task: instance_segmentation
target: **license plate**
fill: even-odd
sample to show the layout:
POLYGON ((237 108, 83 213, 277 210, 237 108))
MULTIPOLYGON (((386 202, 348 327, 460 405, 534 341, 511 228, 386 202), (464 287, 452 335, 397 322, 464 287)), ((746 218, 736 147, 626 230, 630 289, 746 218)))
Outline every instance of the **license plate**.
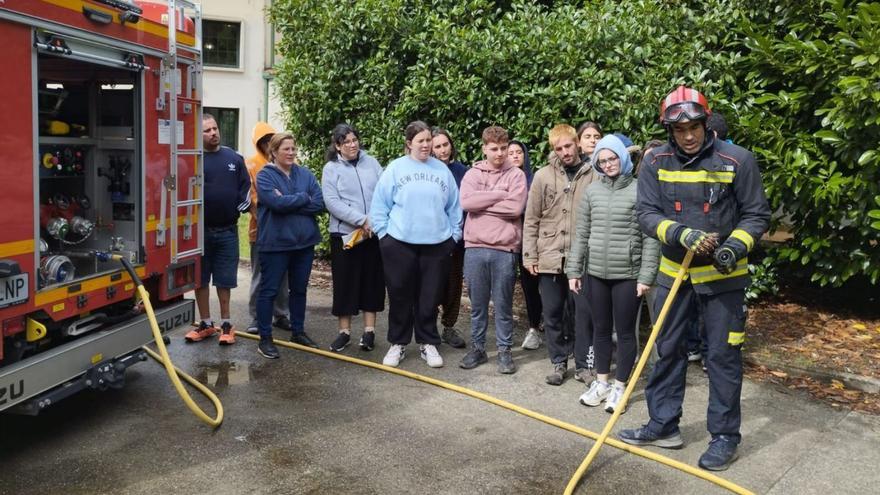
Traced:
POLYGON ((0 308, 16 304, 27 302, 29 294, 28 273, 22 273, 17 275, 0 279, 0 308))

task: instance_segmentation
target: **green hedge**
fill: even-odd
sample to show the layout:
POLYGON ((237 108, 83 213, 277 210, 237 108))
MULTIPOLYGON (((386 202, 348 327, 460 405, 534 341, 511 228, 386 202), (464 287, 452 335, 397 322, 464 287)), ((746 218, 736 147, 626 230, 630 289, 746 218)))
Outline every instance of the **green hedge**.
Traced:
POLYGON ((383 163, 401 154, 403 126, 414 118, 449 128, 467 162, 478 158, 480 131, 489 124, 501 124, 518 138, 538 147, 537 156, 546 156, 546 131, 556 123, 596 120, 608 129, 628 131, 637 142, 664 134, 656 123, 659 100, 677 83, 693 83, 708 94, 731 94, 737 83, 729 68, 740 56, 719 49, 730 41, 731 25, 738 17, 728 2, 668 2, 645 0, 633 2, 592 2, 587 8, 575 2, 556 2, 552 8, 530 1, 444 0, 431 1, 359 0, 335 3, 296 0, 275 1, 271 17, 283 35, 279 48, 284 58, 276 79, 279 95, 287 105, 289 126, 313 158, 307 164, 318 169, 332 127, 340 121, 349 121, 363 131, 365 144, 383 163))
POLYGON ((657 124, 658 101, 676 85, 686 83, 706 93, 715 109, 727 114, 736 141, 758 153, 772 205, 791 220, 796 241, 770 253, 776 260, 796 260, 812 272, 814 281, 838 285, 853 275, 865 275, 876 284, 880 275, 878 231, 870 228, 878 189, 878 39, 878 4, 822 0, 771 2, 752 0, 666 1, 660 0, 560 2, 465 0, 358 0, 330 3, 313 0, 275 0, 270 15, 282 37, 278 47, 285 60, 277 69, 277 90, 286 107, 289 129, 297 136, 309 167, 319 173, 330 131, 337 122, 347 121, 360 128, 365 145, 383 164, 402 154, 402 128, 414 118, 449 128, 466 163, 478 158, 480 130, 498 123, 535 148, 531 157, 540 166, 547 155, 546 131, 558 122, 598 121, 607 131, 622 131, 638 142, 666 134, 657 124))
POLYGON ((870 217, 880 218, 880 212, 871 212, 880 202, 880 3, 852 2, 825 0, 775 2, 773 10, 755 10, 755 18, 742 29, 746 55, 737 69, 744 74, 748 106, 740 112, 742 140, 762 159, 764 182, 773 206, 786 214, 793 228, 794 241, 771 254, 780 262, 795 262, 809 271, 810 279, 820 283, 838 285, 856 275, 866 276, 874 285, 880 280, 880 224, 870 217))

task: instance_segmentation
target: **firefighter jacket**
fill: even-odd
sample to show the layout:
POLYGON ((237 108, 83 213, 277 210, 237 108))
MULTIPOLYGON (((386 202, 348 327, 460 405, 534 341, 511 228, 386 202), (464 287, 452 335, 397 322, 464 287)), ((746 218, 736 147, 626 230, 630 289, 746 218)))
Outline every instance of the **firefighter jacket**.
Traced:
POLYGON ((600 179, 588 162, 582 163, 573 180, 569 181, 562 164, 557 160, 552 160, 549 164, 536 172, 530 189, 526 206, 523 233, 523 265, 527 267, 538 265, 538 273, 553 274, 563 273, 565 261, 577 226, 577 209, 588 185, 600 179))
MULTIPOLYGON (((719 235, 719 246, 730 238, 732 242, 741 242, 745 247, 744 252, 749 252, 769 227, 770 210, 754 155, 744 148, 709 137, 700 152, 690 157, 685 155, 676 147, 669 143, 650 152, 644 159, 639 176, 637 210, 640 225, 643 231, 661 241, 661 255, 657 284, 670 288, 686 252, 679 242, 680 234, 688 227, 719 235)), ((687 275, 697 293, 714 294, 746 288, 750 283, 747 255, 738 260, 733 273, 723 275, 712 266, 712 257, 694 257, 687 275)))

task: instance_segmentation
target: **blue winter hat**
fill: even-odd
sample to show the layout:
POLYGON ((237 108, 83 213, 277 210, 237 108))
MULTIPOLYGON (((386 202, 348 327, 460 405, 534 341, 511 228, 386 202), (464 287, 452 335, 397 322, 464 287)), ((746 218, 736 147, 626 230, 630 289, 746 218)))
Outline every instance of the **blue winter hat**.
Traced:
POLYGON ((618 137, 625 147, 628 148, 632 146, 634 144, 630 138, 623 134, 618 132, 619 133, 613 133, 614 136, 618 137))
POLYGON ((604 172, 598 165, 598 161, 599 151, 603 149, 607 149, 613 152, 619 157, 621 165, 621 171, 620 175, 631 175, 633 171, 633 164, 630 156, 623 141, 619 138, 617 134, 610 134, 602 138, 597 144, 591 158, 591 165, 598 174, 605 176, 604 172))

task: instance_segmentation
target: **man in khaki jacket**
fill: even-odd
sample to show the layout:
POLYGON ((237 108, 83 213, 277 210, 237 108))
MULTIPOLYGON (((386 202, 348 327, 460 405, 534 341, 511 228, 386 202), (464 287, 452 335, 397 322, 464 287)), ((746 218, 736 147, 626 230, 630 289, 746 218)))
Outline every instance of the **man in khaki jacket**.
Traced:
POLYGON ((567 335, 563 332, 562 323, 565 302, 568 296, 568 280, 564 272, 565 262, 575 233, 577 208, 587 186, 598 178, 589 165, 581 160, 577 144, 577 133, 570 125, 558 124, 549 131, 549 143, 557 159, 536 172, 529 193, 525 214, 523 237, 523 265, 531 273, 538 276, 543 310, 543 319, 548 351, 554 371, 545 378, 549 385, 561 385, 566 377, 568 357, 573 347, 575 355, 576 378, 586 381, 591 330, 589 305, 584 294, 575 295, 575 335, 567 335))

